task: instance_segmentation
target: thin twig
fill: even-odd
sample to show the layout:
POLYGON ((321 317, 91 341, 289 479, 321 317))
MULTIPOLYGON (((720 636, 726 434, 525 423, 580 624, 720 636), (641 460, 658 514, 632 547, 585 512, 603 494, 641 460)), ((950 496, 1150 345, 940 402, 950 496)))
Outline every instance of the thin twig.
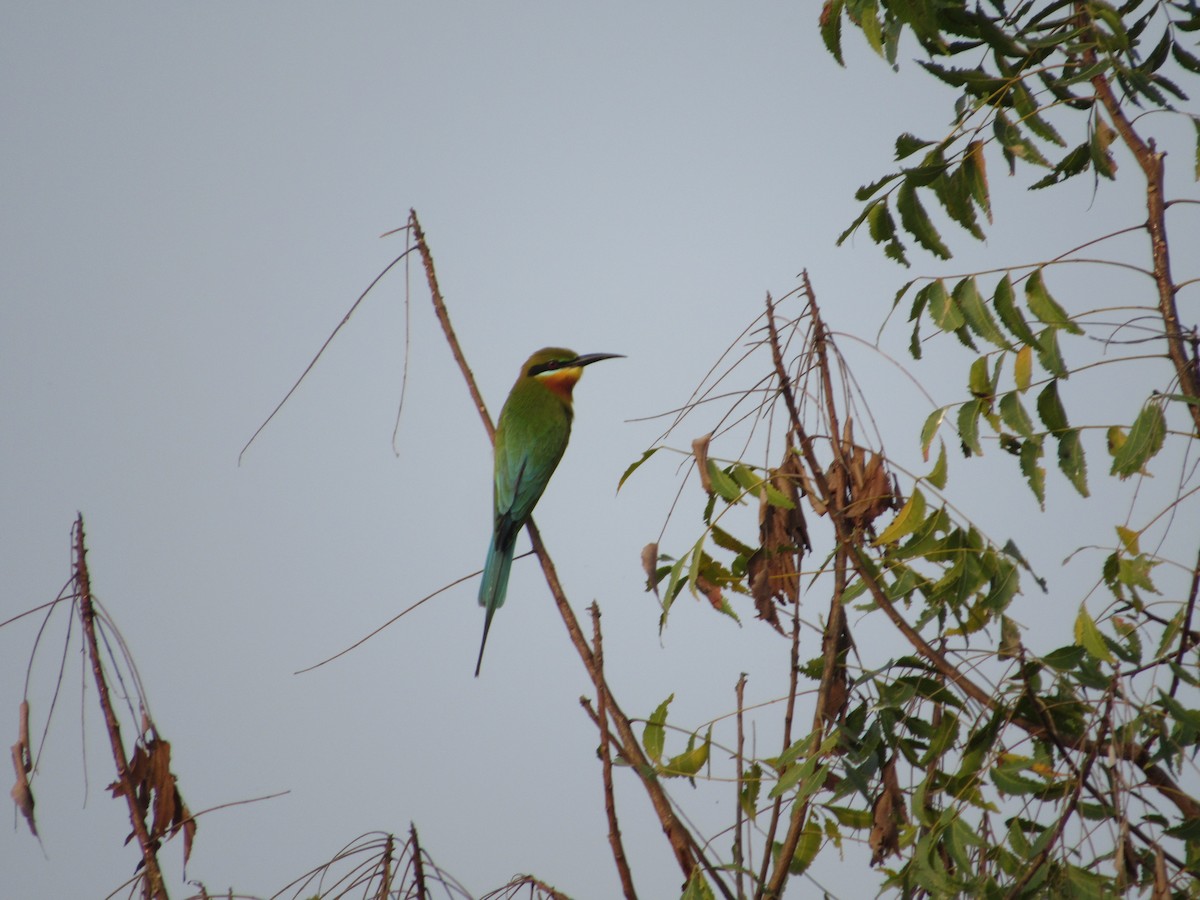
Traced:
POLYGON ((733 845, 734 867, 737 874, 736 888, 739 900, 745 897, 745 879, 743 837, 743 820, 742 799, 745 789, 744 726, 743 720, 744 692, 747 679, 746 672, 741 672, 735 688, 737 703, 736 723, 737 731, 736 760, 735 835, 733 845))
MULTIPOLYGON (((608 836, 615 864, 619 874, 624 895, 629 900, 636 900, 636 892, 622 842, 615 806, 607 713, 608 700, 607 686, 602 678, 594 682, 597 692, 598 729, 600 733, 600 753, 605 803, 605 810, 609 828, 608 836)), ((599 605, 593 600, 590 609, 593 625, 593 656, 598 674, 603 675, 603 648, 599 605)))
POLYGON ((347 322, 367 295, 392 268, 411 253, 414 248, 410 247, 388 264, 372 281, 354 302, 343 318, 328 336, 318 351, 292 386, 266 419, 261 424, 239 452, 237 465, 240 465, 245 452, 295 392, 341 329, 347 322))

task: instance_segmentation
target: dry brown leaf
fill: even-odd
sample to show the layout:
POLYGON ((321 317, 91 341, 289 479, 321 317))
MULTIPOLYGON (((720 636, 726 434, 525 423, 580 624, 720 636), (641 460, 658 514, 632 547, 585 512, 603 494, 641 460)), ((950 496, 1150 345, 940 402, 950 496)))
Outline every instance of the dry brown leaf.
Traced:
POLYGON ((1170 883, 1167 875, 1164 855, 1161 847, 1155 843, 1154 883, 1151 895, 1151 900, 1168 900, 1172 897, 1170 883))
POLYGON ((29 741, 29 705, 27 701, 22 701, 19 708, 19 739, 11 748, 12 759, 16 780, 10 793, 14 802, 26 820, 32 834, 38 836, 34 815, 34 800, 29 782, 28 776, 32 769, 32 759, 29 741))
POLYGON ((696 577, 696 586, 707 598, 715 610, 720 611, 723 609, 722 591, 721 587, 709 581, 708 579, 701 575, 696 577))
POLYGON ((148 786, 154 797, 151 837, 159 837, 165 834, 175 818, 176 814, 175 802, 177 794, 174 777, 170 770, 170 742, 155 738, 148 742, 149 763, 148 786))
POLYGON ((711 432, 691 442, 702 487, 709 494, 714 493, 708 469, 708 447, 712 437, 711 432))
POLYGON ((658 544, 655 542, 650 542, 644 547, 641 553, 641 559, 643 570, 647 577, 647 590, 653 590, 658 597, 657 567, 658 555, 658 544))
POLYGON ((887 856, 899 854, 899 824, 907 821, 903 795, 900 790, 895 770, 895 756, 882 769, 882 789, 873 806, 873 824, 869 836, 869 845, 872 850, 871 866, 878 866, 887 856))
POLYGON ((32 759, 29 740, 29 701, 22 701, 19 707, 19 739, 11 748, 12 759, 16 780, 10 793, 14 802, 26 820, 34 837, 38 836, 34 815, 34 800, 28 778, 32 768, 32 759))
POLYGON ((848 705, 849 691, 845 662, 850 648, 850 637, 843 611, 837 617, 838 621, 827 626, 822 641, 822 652, 827 660, 832 659, 832 672, 827 665, 823 678, 828 680, 828 688, 822 715, 825 722, 831 724, 841 721, 848 705), (830 643, 836 644, 830 654, 830 643))

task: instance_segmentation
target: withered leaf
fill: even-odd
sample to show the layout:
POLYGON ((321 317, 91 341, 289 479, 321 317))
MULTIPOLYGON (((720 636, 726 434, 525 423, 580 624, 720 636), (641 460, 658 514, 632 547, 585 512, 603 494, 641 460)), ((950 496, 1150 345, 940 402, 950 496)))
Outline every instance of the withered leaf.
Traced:
POLYGON ((712 432, 692 441, 692 446, 702 487, 709 495, 714 492, 708 467, 708 447, 712 437, 712 432))
POLYGON ((1150 900, 1168 900, 1172 895, 1170 882, 1167 876, 1164 854, 1161 847, 1155 842, 1154 849, 1155 854, 1154 873, 1154 882, 1150 900))
POLYGON ((874 804, 873 811, 873 823, 869 836, 869 845, 872 850, 871 865, 878 866, 887 856, 899 854, 899 825, 907 821, 903 795, 900 790, 895 769, 894 755, 884 766, 881 773, 882 789, 874 804))
POLYGON ((647 577, 646 586, 648 590, 653 590, 656 596, 658 595, 657 563, 658 559, 658 546, 657 542, 651 542, 644 547, 641 553, 641 559, 643 570, 647 577))
POLYGON ((696 586, 707 598, 715 610, 719 611, 723 610, 722 590, 720 586, 713 583, 701 575, 696 578, 696 586))
POLYGON ((32 768, 32 760, 29 741, 29 703, 23 700, 19 708, 19 739, 11 748, 12 760, 15 776, 15 783, 10 793, 14 802, 24 817, 33 835, 38 836, 34 815, 34 800, 29 782, 28 776, 32 768))

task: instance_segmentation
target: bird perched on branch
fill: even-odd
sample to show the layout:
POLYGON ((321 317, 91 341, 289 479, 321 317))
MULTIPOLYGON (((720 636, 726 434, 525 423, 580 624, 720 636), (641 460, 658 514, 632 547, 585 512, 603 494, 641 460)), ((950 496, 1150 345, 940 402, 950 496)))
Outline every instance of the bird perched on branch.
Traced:
POLYGON ((528 520, 566 448, 573 416, 572 391, 586 365, 622 355, 603 353, 579 355, 567 349, 550 347, 537 351, 527 360, 501 411, 495 436, 494 487, 494 533, 488 551, 479 594, 479 604, 487 609, 475 677, 479 675, 484 649, 494 613, 504 602, 517 535, 528 520))

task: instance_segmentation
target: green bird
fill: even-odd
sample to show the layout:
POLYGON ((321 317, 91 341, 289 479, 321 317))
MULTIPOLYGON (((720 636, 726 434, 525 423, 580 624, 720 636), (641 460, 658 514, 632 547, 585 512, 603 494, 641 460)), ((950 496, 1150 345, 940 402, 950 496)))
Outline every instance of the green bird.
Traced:
POLYGON ((585 366, 605 359, 618 358, 622 354, 594 353, 581 356, 568 349, 549 347, 535 352, 526 362, 501 411, 495 436, 494 465, 494 532, 487 555, 478 600, 486 610, 483 634, 475 674, 478 678, 488 634, 495 611, 504 603, 517 535, 528 520, 561 458, 568 442, 573 415, 572 392, 585 366))

